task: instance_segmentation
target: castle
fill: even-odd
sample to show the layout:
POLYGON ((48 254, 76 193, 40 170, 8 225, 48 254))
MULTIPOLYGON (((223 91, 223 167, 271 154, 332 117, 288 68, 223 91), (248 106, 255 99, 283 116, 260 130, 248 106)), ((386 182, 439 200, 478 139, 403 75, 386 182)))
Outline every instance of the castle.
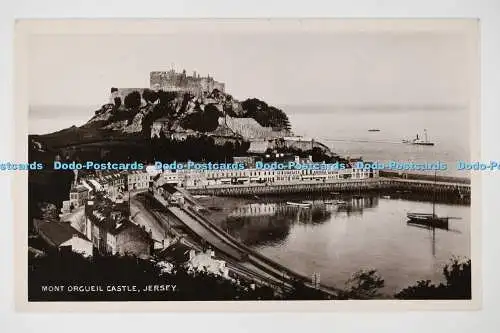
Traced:
POLYGON ((194 71, 192 76, 188 76, 185 70, 178 74, 174 69, 166 72, 164 71, 154 71, 150 73, 150 85, 151 89, 156 90, 172 91, 189 92, 196 96, 201 97, 206 94, 210 94, 215 89, 216 89, 223 93, 225 92, 225 84, 221 82, 215 81, 209 74, 205 77, 200 77, 200 75, 194 71))
MULTIPOLYGON (((180 73, 178 73, 173 69, 166 72, 164 71, 156 71, 150 72, 150 85, 149 89, 156 91, 162 90, 165 91, 173 91, 181 93, 190 93, 196 97, 202 98, 211 94, 216 88, 220 93, 225 93, 225 83, 219 82, 209 75, 202 77, 194 71, 192 76, 188 76, 185 69, 180 73)), ((120 98, 123 103, 125 96, 135 91, 139 92, 142 97, 143 91, 149 88, 111 88, 110 103, 115 104, 116 98, 120 98)))

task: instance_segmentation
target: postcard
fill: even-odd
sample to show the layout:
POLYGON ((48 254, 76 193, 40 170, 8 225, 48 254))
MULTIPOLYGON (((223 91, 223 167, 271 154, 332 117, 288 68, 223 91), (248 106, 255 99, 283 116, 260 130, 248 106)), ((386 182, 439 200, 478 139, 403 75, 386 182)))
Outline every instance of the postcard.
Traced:
POLYGON ((441 19, 296 19, 19 20, 16 24, 16 161, 4 161, 1 168, 14 174, 16 300, 19 311, 288 311, 477 309, 481 306, 480 265, 480 173, 500 167, 500 162, 479 160, 479 29, 477 19, 441 19))

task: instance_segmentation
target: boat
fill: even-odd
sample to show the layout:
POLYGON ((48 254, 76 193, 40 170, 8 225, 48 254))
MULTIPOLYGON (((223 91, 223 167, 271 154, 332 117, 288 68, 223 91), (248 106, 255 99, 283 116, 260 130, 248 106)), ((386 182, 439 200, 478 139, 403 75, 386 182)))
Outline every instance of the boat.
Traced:
POLYGON ((339 200, 335 203, 338 205, 347 205, 348 203, 348 202, 341 200, 339 200))
POLYGON ((433 213, 432 214, 428 213, 407 213, 408 223, 410 223, 429 226, 432 227, 444 229, 448 229, 449 223, 449 217, 440 217, 433 213))
POLYGON ((385 195, 381 197, 385 199, 389 199, 392 198, 388 195, 385 195))
MULTIPOLYGON (((428 227, 444 229, 448 230, 449 222, 450 217, 440 217, 436 214, 435 209, 435 190, 434 195, 432 206, 432 213, 423 213, 407 212, 407 219, 408 219, 407 223, 428 226, 428 227)), ((436 180, 436 171, 435 173, 435 182, 436 180)))
POLYGON ((368 132, 380 132, 380 129, 368 129, 368 132))
POLYGON ((404 143, 415 145, 432 146, 434 146, 434 143, 428 140, 427 132, 424 128, 424 139, 419 138, 419 137, 418 133, 414 139, 407 139, 401 141, 404 143))
POLYGON ((329 205, 333 205, 337 203, 337 200, 327 200, 323 202, 325 203, 323 204, 329 205))
POLYGON ((307 203, 291 202, 287 202, 286 204, 291 206, 307 208, 311 207, 312 205, 311 203, 307 203))

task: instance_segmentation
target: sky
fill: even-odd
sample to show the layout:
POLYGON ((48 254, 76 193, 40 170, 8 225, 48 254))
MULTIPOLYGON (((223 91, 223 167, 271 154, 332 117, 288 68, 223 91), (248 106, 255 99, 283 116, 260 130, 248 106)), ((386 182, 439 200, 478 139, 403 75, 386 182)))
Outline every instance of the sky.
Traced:
POLYGON ((185 69, 189 75, 195 70, 203 76, 209 74, 217 80, 226 83, 226 91, 239 100, 255 97, 274 105, 464 105, 470 103, 470 70, 473 63, 468 40, 464 35, 448 32, 376 32, 330 32, 317 32, 221 34, 211 33, 185 33, 158 35, 36 35, 30 36, 28 65, 30 106, 76 106, 99 105, 108 102, 110 87, 149 87, 149 72, 174 68, 178 71, 185 69))

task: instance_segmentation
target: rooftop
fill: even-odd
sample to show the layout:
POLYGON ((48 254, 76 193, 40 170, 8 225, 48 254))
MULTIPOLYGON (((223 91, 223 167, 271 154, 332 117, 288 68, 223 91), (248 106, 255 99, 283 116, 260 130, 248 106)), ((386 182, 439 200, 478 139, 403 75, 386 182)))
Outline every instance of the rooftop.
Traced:
POLYGON ((169 262, 181 264, 186 263, 190 258, 189 253, 191 249, 190 247, 179 241, 177 241, 166 248, 158 252, 157 256, 158 255, 160 259, 165 260, 169 262))
POLYGON ((43 222, 38 225, 39 234, 43 237, 50 241, 53 245, 58 246, 72 238, 76 236, 83 239, 87 239, 84 235, 77 230, 73 228, 69 222, 43 222))

